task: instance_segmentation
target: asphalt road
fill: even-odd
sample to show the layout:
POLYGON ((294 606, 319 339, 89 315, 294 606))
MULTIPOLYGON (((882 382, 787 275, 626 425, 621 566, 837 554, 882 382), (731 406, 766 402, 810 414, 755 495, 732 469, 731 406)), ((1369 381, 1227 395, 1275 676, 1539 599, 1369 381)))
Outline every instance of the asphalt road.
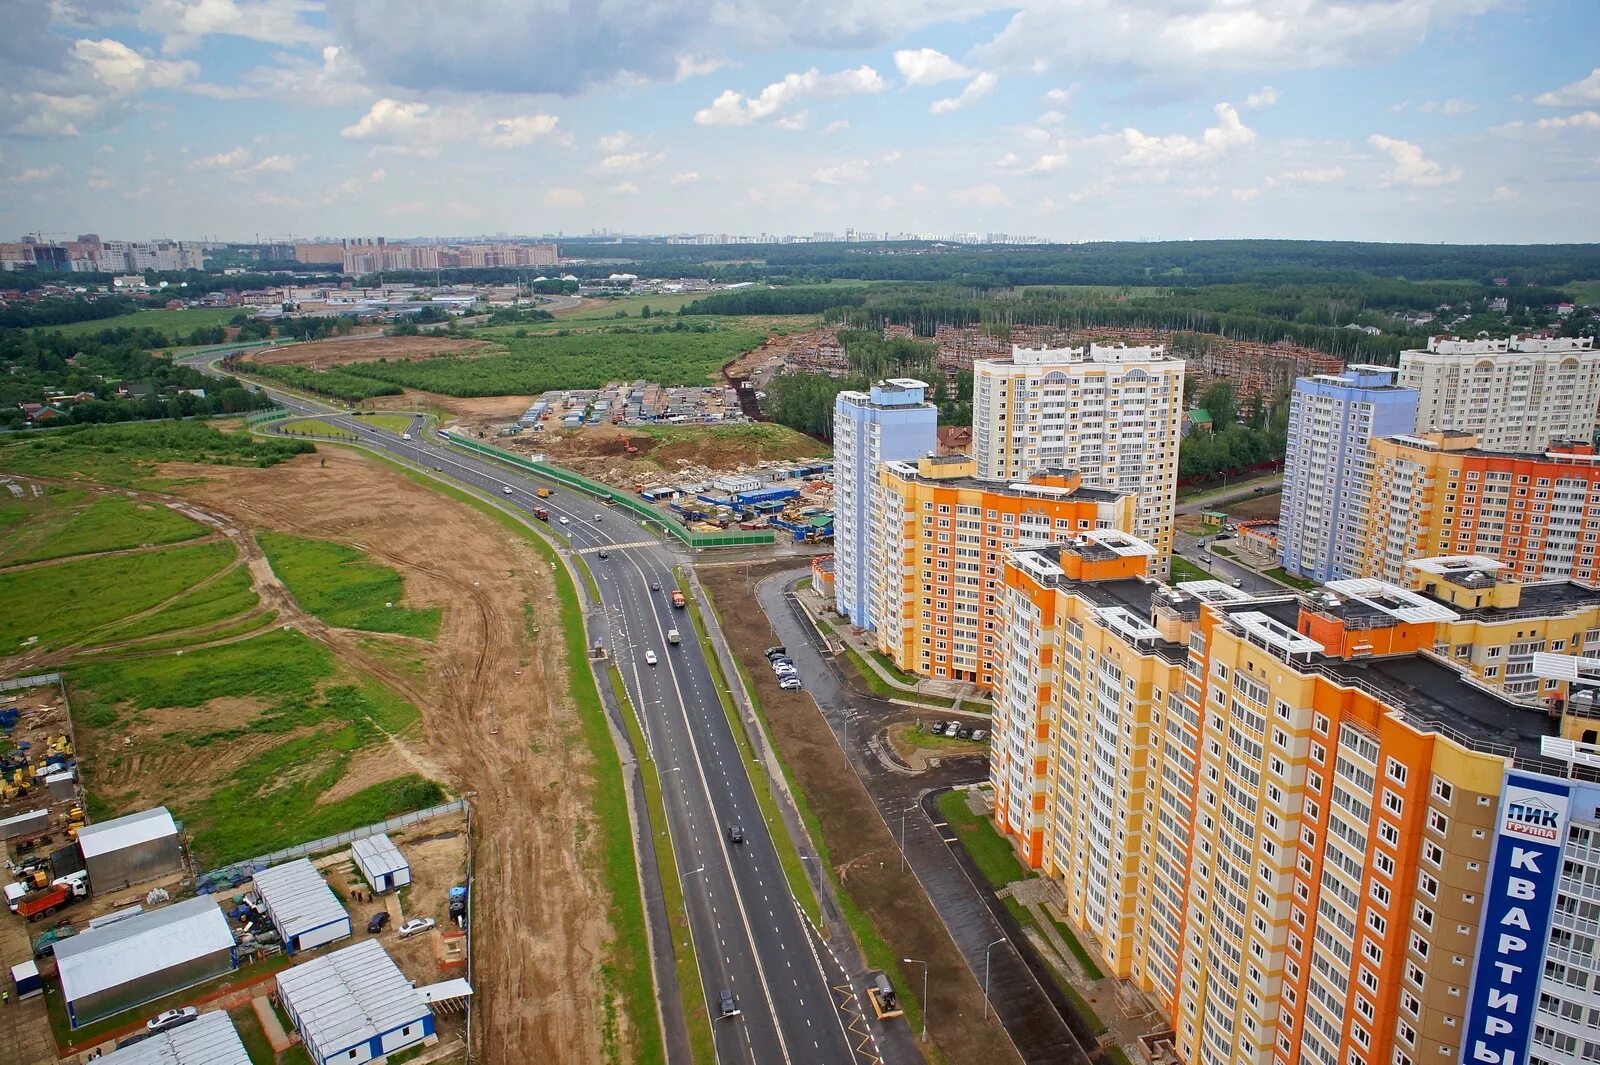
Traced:
POLYGON ((959 842, 945 827, 933 801, 941 790, 988 780, 986 757, 945 758, 938 767, 914 775, 883 753, 883 734, 890 724, 911 719, 946 720, 953 716, 934 707, 921 711, 868 696, 848 689, 790 589, 803 572, 769 576, 757 588, 757 600, 805 679, 806 685, 889 829, 900 839, 906 860, 974 974, 982 980, 988 945, 1003 936, 1008 942, 988 952, 990 1000, 1021 1058, 1032 1065, 1086 1065, 1083 1043, 1093 1044, 1093 1032, 1075 1032, 1066 1019, 1074 1015, 1037 958, 1005 916, 1003 908, 963 856, 959 842))
MULTIPOLYGON (((355 433, 363 445, 487 493, 530 514, 536 506, 549 511, 551 526, 586 560, 600 588, 602 615, 591 619, 590 638, 602 641, 620 671, 660 774, 664 800, 720 1063, 854 1063, 858 1058, 848 1043, 832 986, 845 978, 819 950, 819 939, 793 900, 690 618, 670 605, 668 594, 684 556, 621 513, 562 486, 538 499, 539 478, 414 433, 412 440, 370 427, 364 418, 340 414, 327 419, 355 433), (739 1015, 719 1019, 718 1000, 723 989, 735 994, 739 1015), (737 824, 745 831, 742 845, 728 842, 726 827, 737 824), (665 634, 674 627, 683 634, 681 644, 670 645, 665 634)), ((324 406, 269 390, 284 406, 299 413, 328 415, 324 406)))

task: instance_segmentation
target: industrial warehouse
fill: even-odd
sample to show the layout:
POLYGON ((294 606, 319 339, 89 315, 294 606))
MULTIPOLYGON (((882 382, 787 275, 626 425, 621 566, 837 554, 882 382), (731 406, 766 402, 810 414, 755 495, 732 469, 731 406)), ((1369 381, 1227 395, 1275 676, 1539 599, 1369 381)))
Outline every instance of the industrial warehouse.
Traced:
POLYGON ((347 938, 352 934, 350 918, 334 893, 309 859, 299 859, 257 873, 254 880, 261 906, 282 938, 284 949, 291 954, 347 938))
POLYGON ((388 1055, 418 1044, 436 1042, 434 1018, 428 1005, 377 941, 367 940, 287 970, 277 977, 279 1000, 293 1022, 314 1064, 381 1061, 388 1055))

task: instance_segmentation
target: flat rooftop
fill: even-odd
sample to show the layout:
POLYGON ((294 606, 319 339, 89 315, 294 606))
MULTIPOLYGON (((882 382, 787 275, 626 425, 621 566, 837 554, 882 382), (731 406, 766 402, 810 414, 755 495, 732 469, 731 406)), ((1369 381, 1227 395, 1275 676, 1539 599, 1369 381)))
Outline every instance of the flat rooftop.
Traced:
MULTIPOLYGON (((1081 486, 1069 491, 1050 485, 1031 485, 1025 482, 986 481, 973 477, 926 478, 917 473, 914 461, 885 463, 906 479, 929 485, 986 491, 997 494, 1027 498, 1044 498, 1091 502, 1115 502, 1126 494, 1110 490, 1081 486)), ((970 457, 963 455, 942 457, 952 461, 971 462, 970 457)))

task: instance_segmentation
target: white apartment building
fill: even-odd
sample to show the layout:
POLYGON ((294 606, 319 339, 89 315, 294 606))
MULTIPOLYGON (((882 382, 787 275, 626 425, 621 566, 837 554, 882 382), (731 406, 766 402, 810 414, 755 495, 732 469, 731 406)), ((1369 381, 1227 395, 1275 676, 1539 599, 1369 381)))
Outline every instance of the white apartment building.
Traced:
POLYGON ((937 451, 937 408, 925 400, 928 385, 915 379, 891 379, 875 383, 869 392, 845 390, 836 397, 834 416, 834 482, 835 548, 834 561, 836 609, 858 627, 872 629, 868 572, 873 552, 871 546, 880 463, 918 458, 937 451))
POLYGON ((1133 533, 1155 549, 1151 573, 1165 575, 1173 546, 1173 529, 1185 362, 1166 356, 1164 346, 1089 345, 1085 347, 1032 349, 1014 346, 1011 359, 981 360, 974 363, 973 452, 980 480, 1022 482, 1038 469, 1070 469, 1079 473, 1085 486, 1133 494, 1138 498, 1133 533))
POLYGON ((1596 429, 1596 413, 1600 406, 1600 352, 1594 349, 1593 338, 1547 338, 1519 336, 1508 339, 1463 340, 1443 337, 1430 337, 1426 349, 1401 353, 1397 384, 1419 391, 1415 432, 1458 430, 1474 433, 1487 451, 1542 452, 1552 439, 1591 439, 1596 429))

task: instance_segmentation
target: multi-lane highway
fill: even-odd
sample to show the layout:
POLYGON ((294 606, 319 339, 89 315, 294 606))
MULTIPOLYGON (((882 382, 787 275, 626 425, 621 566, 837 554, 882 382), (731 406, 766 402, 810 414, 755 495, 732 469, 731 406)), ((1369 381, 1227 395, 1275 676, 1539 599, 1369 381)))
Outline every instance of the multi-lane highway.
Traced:
POLYGON ((624 512, 605 507, 593 499, 428 437, 417 420, 409 439, 371 427, 363 417, 330 413, 327 407, 273 391, 274 397, 295 412, 320 415, 358 437, 361 444, 485 493, 524 511, 548 510, 551 525, 587 563, 600 587, 604 645, 620 672, 660 775, 671 836, 688 907, 694 946, 720 1063, 853 1063, 859 1059, 847 1039, 835 987, 849 984, 792 898, 770 832, 785 829, 764 820, 705 657, 686 610, 672 608, 669 596, 685 554, 655 537, 624 512), (721 1017, 721 992, 734 994, 739 1014, 721 1017), (743 843, 730 842, 729 826, 742 828, 743 843), (666 634, 676 628, 683 642, 671 645, 666 634), (536 496, 540 487, 553 489, 548 499, 536 496))

